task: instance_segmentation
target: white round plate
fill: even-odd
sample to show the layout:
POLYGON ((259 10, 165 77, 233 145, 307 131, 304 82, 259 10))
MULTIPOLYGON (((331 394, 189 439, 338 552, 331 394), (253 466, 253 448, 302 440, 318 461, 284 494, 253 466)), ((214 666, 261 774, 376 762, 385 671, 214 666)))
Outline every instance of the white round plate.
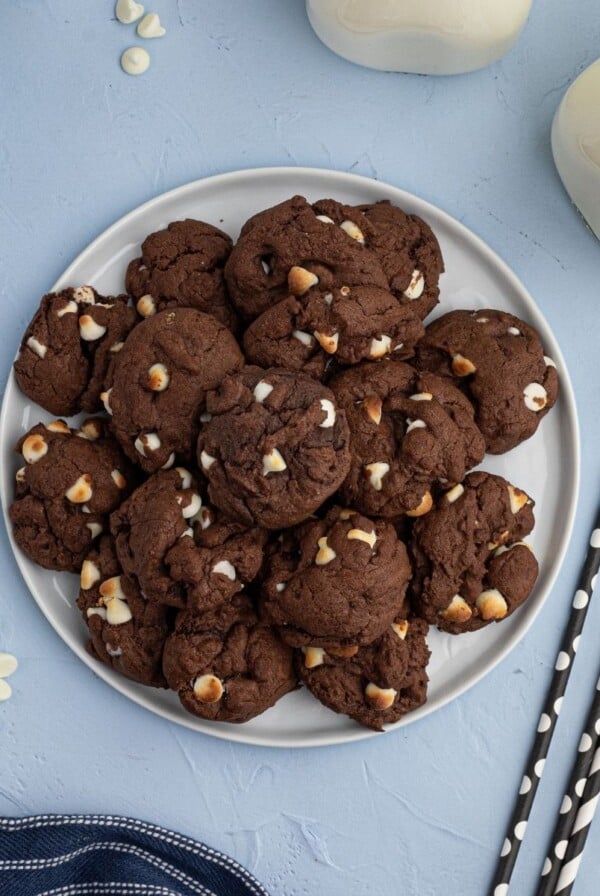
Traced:
MULTIPOLYGON (((433 316, 452 309, 493 307, 510 311, 537 327, 548 355, 557 363, 562 392, 554 410, 544 419, 535 436, 505 456, 486 456, 482 467, 509 479, 536 499, 536 527, 530 540, 540 563, 540 576, 530 600, 508 620, 473 634, 450 636, 431 629, 429 639, 431 650, 429 701, 390 729, 411 723, 459 696, 491 670, 526 633, 551 589, 566 549, 572 528, 579 487, 579 440, 576 410, 570 381, 559 347, 537 305, 517 278, 489 247, 457 221, 430 204, 394 187, 355 175, 319 169, 277 168, 233 172, 197 181, 161 195, 128 214, 98 237, 69 267, 52 289, 91 283, 104 295, 123 292, 126 264, 139 254, 140 244, 148 233, 164 228, 170 221, 191 217, 205 220, 236 236, 249 215, 299 193, 312 201, 329 196, 351 205, 387 199, 430 223, 441 245, 447 271, 441 278, 441 301, 433 316)), ((86 630, 75 604, 79 582, 76 576, 49 572, 33 564, 15 545, 7 516, 18 463, 13 448, 24 432, 40 420, 47 422, 51 417, 20 394, 12 374, 6 388, 0 421, 1 495, 10 540, 26 583, 45 616, 66 643, 98 676, 139 704, 164 717, 198 731, 229 740, 280 747, 306 747, 360 740, 374 734, 319 704, 305 689, 290 694, 261 716, 242 725, 206 722, 185 712, 174 693, 146 688, 121 677, 89 656, 85 650, 86 630)))

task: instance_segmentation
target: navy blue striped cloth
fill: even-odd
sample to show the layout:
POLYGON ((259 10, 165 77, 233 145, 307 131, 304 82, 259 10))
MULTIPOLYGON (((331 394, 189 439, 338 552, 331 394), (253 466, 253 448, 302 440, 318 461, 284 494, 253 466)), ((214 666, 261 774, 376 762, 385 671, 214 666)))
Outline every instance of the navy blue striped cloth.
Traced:
POLYGON ((5 896, 268 896, 265 890, 245 869, 228 857, 193 840, 154 825, 132 819, 113 816, 74 816, 44 815, 20 819, 0 818, 0 895, 5 896))

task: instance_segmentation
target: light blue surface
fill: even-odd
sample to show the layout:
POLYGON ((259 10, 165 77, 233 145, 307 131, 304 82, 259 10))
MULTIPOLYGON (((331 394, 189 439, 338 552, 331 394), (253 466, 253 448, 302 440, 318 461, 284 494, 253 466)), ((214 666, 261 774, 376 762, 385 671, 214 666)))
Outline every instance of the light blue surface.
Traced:
MULTIPOLYGON (((306 22, 303 0, 158 0, 146 8, 159 12, 169 34, 145 45, 153 56, 150 70, 137 80, 119 70, 119 53, 135 42, 133 28, 115 23, 112 1, 12 0, 0 10, 0 376, 5 382, 18 341, 41 295, 86 244, 123 213, 158 193, 198 177, 244 167, 295 164, 354 171, 396 184, 439 205, 477 232, 510 264, 537 300, 558 338, 572 376, 581 420, 583 485, 572 546, 552 594, 528 636, 492 674, 455 703, 404 730, 350 746, 288 752, 232 745, 178 728, 140 709, 100 682, 59 640, 29 597, 4 536, 0 540, 0 649, 14 651, 22 664, 12 680, 15 698, 0 706, 0 814, 77 811, 128 814, 178 829, 236 857, 276 896, 394 894, 413 896, 483 896, 491 876, 553 664, 600 490, 599 245, 573 209, 553 167, 549 144, 551 118, 566 87, 600 52, 598 0, 538 0, 518 45, 503 61, 482 72, 446 79, 370 72, 336 58, 319 43, 306 22)), ((511 893, 532 894, 600 663, 600 599, 592 608, 511 893)), ((575 893, 579 896, 597 896, 600 884, 600 825, 595 822, 575 893)))

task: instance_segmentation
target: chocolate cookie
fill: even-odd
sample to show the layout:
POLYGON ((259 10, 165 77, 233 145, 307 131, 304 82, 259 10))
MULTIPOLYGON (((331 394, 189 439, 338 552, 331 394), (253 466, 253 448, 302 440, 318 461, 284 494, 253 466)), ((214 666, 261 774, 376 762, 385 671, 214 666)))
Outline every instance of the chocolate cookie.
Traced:
POLYGON ((266 619, 278 626, 283 640, 295 647, 312 645, 351 657, 360 646, 374 642, 401 613, 406 613, 405 594, 411 571, 405 546, 398 538, 392 525, 384 521, 373 521, 354 511, 333 507, 323 520, 312 520, 283 533, 267 561, 262 590, 262 607, 266 619))
POLYGON ((90 654, 132 680, 154 687, 164 687, 166 683, 162 672, 162 651, 169 631, 167 608, 144 600, 134 582, 123 574, 115 552, 113 540, 110 535, 103 535, 84 560, 81 571, 80 590, 77 602, 89 631, 90 637, 87 647, 90 654))
POLYGON ((292 650, 281 642, 273 628, 259 621, 249 599, 238 594, 229 603, 203 614, 187 611, 179 614, 175 631, 166 641, 163 659, 163 669, 169 686, 176 691, 185 709, 205 719, 240 723, 259 715, 296 686, 296 678, 293 667, 292 650))
POLYGON ((368 246, 377 256, 387 277, 390 290, 402 304, 408 304, 422 320, 437 306, 439 298, 439 279, 444 270, 444 264, 438 241, 428 224, 417 215, 409 215, 386 200, 358 207, 370 227, 368 246))
POLYGON ((138 583, 144 596, 148 601, 197 610, 207 609, 229 600, 256 576, 262 564, 266 533, 255 528, 249 529, 239 523, 221 520, 218 514, 204 504, 196 482, 189 471, 182 468, 156 473, 139 487, 111 518, 111 528, 116 540, 116 550, 124 572, 138 583))
POLYGON ((112 371, 112 386, 103 394, 106 409, 112 416, 112 429, 127 456, 149 473, 173 464, 177 456, 184 461, 192 457, 207 391, 216 388, 224 376, 243 367, 243 357, 232 334, 213 317, 192 309, 177 308, 151 316, 135 328, 116 357, 112 371))
POLYGON ((267 310, 249 326, 244 337, 244 350, 248 360, 263 367, 276 366, 322 375, 332 359, 342 365, 353 365, 364 359, 376 360, 391 354, 397 359, 411 357, 414 353, 414 346, 424 333, 422 324, 410 305, 400 305, 391 293, 376 287, 344 287, 325 293, 315 289, 304 298, 288 297, 267 310))
POLYGON ((426 671, 430 654, 426 640, 428 625, 424 620, 417 618, 406 620, 399 617, 375 642, 362 648, 352 658, 344 659, 332 655, 321 648, 312 646, 303 648, 296 657, 296 667, 300 678, 318 700, 337 713, 343 713, 366 727, 381 731, 384 724, 393 723, 426 702, 428 677, 426 671))
POLYGON ((129 296, 103 297, 88 285, 45 295, 25 333, 14 369, 17 382, 26 396, 55 415, 70 416, 82 410, 91 413, 102 410, 100 395, 111 359, 119 352, 124 340, 138 319, 134 309, 129 304, 129 296))
POLYGON ((350 471, 340 491, 344 501, 368 514, 392 518, 404 513, 417 516, 427 512, 432 504, 431 489, 438 481, 456 483, 463 479, 466 471, 480 462, 484 454, 484 442, 474 422, 472 407, 464 395, 448 381, 429 373, 420 374, 408 365, 383 360, 379 365, 365 362, 335 376, 329 384, 341 407, 345 408, 352 435, 352 461, 350 471))
POLYGON ((212 315, 229 328, 235 331, 237 327, 237 317, 228 299, 224 278, 224 267, 232 247, 232 241, 226 233, 207 223, 191 219, 170 223, 166 229, 150 234, 142 244, 142 256, 129 262, 126 275, 126 289, 137 301, 137 309, 144 318, 173 306, 190 307, 212 315))
POLYGON ((411 589, 411 601, 417 613, 442 630, 455 634, 478 629, 493 621, 500 621, 520 606, 531 593, 538 574, 538 564, 532 552, 521 540, 534 528, 533 502, 529 496, 499 476, 483 472, 470 473, 462 484, 457 485, 441 496, 429 514, 415 523, 410 544, 414 574, 411 589))
POLYGON ((16 474, 16 498, 9 511, 15 539, 23 551, 38 564, 49 569, 79 572, 81 565, 95 538, 108 528, 108 515, 119 506, 134 484, 134 476, 117 444, 101 437, 101 428, 93 420, 77 433, 60 420, 47 425, 37 424, 16 445, 26 463, 16 474))
POLYGON ((246 223, 225 267, 225 275, 232 302, 244 319, 251 320, 276 303, 292 294, 298 296, 304 295, 315 286, 324 293, 345 286, 374 286, 386 289, 388 282, 377 257, 358 241, 353 239, 341 228, 319 218, 318 213, 303 197, 296 196, 280 204, 257 214, 246 223))
POLYGON ((279 369, 262 370, 249 366, 238 375, 227 377, 218 389, 208 395, 207 409, 213 418, 203 426, 198 441, 198 461, 207 478, 210 501, 230 518, 246 525, 257 524, 269 530, 293 525, 309 516, 338 488, 348 472, 350 459, 349 432, 344 412, 338 409, 333 394, 318 382, 306 376, 279 369))
POLYGON ((479 311, 458 310, 449 313, 430 324, 417 350, 417 364, 422 368, 453 379, 465 391, 475 407, 475 419, 486 441, 487 451, 501 453, 509 450, 534 434, 541 420, 555 403, 558 393, 558 378, 554 361, 545 355, 538 334, 529 324, 506 312, 487 309, 479 311))

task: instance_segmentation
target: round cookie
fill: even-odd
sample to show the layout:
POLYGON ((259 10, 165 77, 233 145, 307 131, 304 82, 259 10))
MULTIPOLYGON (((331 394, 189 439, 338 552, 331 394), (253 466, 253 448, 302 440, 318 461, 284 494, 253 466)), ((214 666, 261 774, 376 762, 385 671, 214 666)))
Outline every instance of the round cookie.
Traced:
POLYGON ((439 302, 439 279, 445 268, 439 244, 435 235, 427 223, 417 215, 408 215, 399 208, 384 200, 377 203, 358 207, 370 226, 369 247, 378 258, 387 277, 390 290, 402 304, 408 304, 421 319, 425 318, 439 302))
POLYGON ((103 409, 100 395, 110 362, 120 348, 127 335, 138 320, 135 310, 128 304, 129 296, 102 297, 90 286, 67 288, 58 293, 50 293, 44 296, 24 335, 14 369, 17 383, 26 396, 51 413, 61 416, 71 416, 82 410, 92 414, 103 409))
POLYGON ((17 449, 23 456, 26 464, 16 473, 16 496, 9 513, 15 539, 23 551, 38 564, 49 569, 79 572, 83 561, 95 538, 108 528, 108 515, 120 505, 134 484, 134 475, 117 445, 102 437, 102 426, 96 421, 88 421, 80 431, 71 430, 62 420, 47 425, 37 424, 18 442, 17 449))
POLYGON ((277 366, 322 375, 332 359, 342 365, 352 365, 366 359, 377 360, 391 354, 397 359, 411 357, 414 353, 414 346, 424 333, 422 324, 410 305, 400 305, 390 292, 376 287, 343 287, 326 293, 312 289, 306 298, 288 297, 267 310, 249 326, 244 336, 243 344, 247 360, 262 367, 277 366))
POLYGON ((366 362, 337 374, 328 384, 345 410, 352 435, 352 462, 350 471, 340 491, 344 501, 368 514, 392 518, 404 513, 417 516, 427 512, 432 505, 431 488, 440 481, 454 483, 462 481, 467 470, 481 462, 485 447, 482 437, 474 423, 472 406, 461 392, 446 380, 429 373, 419 373, 405 363, 384 361, 379 364, 366 362))
POLYGON ((350 460, 349 432, 344 412, 338 409, 333 394, 325 387, 307 376, 279 369, 262 370, 249 366, 238 375, 227 377, 218 389, 207 397, 207 410, 213 417, 203 427, 198 440, 198 462, 207 478, 210 501, 230 518, 247 525, 257 524, 269 530, 294 525, 314 512, 340 485, 348 472, 350 460))
POLYGON ((259 621, 249 598, 238 594, 229 603, 203 614, 186 611, 178 615, 175 631, 167 640, 163 657, 164 674, 170 687, 177 692, 185 709, 203 718, 218 721, 241 723, 260 714, 297 686, 291 649, 282 643, 273 628, 259 621))
POLYGON ((149 601, 176 607, 203 610, 228 601, 256 577, 262 564, 266 533, 256 528, 249 529, 239 523, 222 520, 212 509, 204 505, 196 482, 190 472, 180 467, 173 470, 156 473, 139 487, 111 518, 111 528, 116 541, 116 549, 123 571, 138 583, 144 597, 149 601))
POLYGON ((141 323, 133 330, 115 359, 110 387, 103 395, 105 407, 112 416, 112 430, 127 456, 149 473, 172 465, 177 457, 185 461, 192 458, 207 390, 216 388, 225 376, 243 367, 243 357, 232 334, 214 317, 192 309, 177 308, 156 314, 141 323))
POLYGON ((420 618, 407 619, 398 618, 375 642, 362 648, 353 657, 345 659, 334 656, 319 647, 310 646, 297 653, 296 668, 300 678, 316 698, 333 711, 347 715, 362 725, 380 732, 385 724, 393 723, 426 702, 428 677, 426 671, 430 654, 426 639, 428 624, 420 618))
POLYGON ((138 311, 144 318, 173 306, 190 307, 212 315, 234 332, 237 328, 237 317, 228 299, 224 278, 224 266, 232 248, 232 241, 226 233, 208 223, 192 219, 170 223, 166 229, 155 232, 146 237, 141 247, 142 255, 129 263, 126 274, 126 288, 136 301, 138 311))
POLYGON ((453 379, 466 393, 474 405, 476 422, 486 441, 487 450, 492 453, 506 452, 534 434, 541 420, 555 403, 558 393, 558 378, 555 364, 544 352, 538 334, 530 325, 507 312, 486 309, 478 311, 459 310, 448 313, 428 326, 424 337, 417 348, 417 366, 453 379))
POLYGON ((278 205, 261 212, 247 222, 226 264, 225 274, 231 300, 242 317, 247 320, 255 319, 265 310, 291 294, 300 296, 317 286, 325 293, 337 287, 362 285, 388 288, 387 279, 376 256, 340 228, 320 219, 314 209, 303 197, 296 196, 278 205))
POLYGON ((405 594, 411 571, 406 549, 389 522, 371 520, 354 511, 333 507, 323 520, 311 520, 282 534, 267 560, 262 588, 261 608, 267 621, 277 625, 284 641, 294 647, 313 645, 351 657, 360 646, 374 642, 395 619, 406 611, 405 594))
POLYGON ((417 613, 439 629, 455 634, 478 629, 493 621, 500 621, 520 606, 531 593, 538 574, 538 564, 532 552, 522 540, 534 528, 533 502, 529 496, 499 476, 483 472, 470 473, 461 484, 455 486, 440 497, 431 512, 415 523, 410 544, 414 573, 411 585, 411 602, 417 613))
POLYGON ((83 563, 80 578, 80 590, 77 603, 89 631, 90 639, 87 645, 88 652, 94 657, 132 680, 154 687, 165 687, 165 681, 162 672, 162 652, 169 630, 167 608, 144 600, 134 582, 123 574, 115 552, 113 538, 109 535, 102 535, 83 563))

